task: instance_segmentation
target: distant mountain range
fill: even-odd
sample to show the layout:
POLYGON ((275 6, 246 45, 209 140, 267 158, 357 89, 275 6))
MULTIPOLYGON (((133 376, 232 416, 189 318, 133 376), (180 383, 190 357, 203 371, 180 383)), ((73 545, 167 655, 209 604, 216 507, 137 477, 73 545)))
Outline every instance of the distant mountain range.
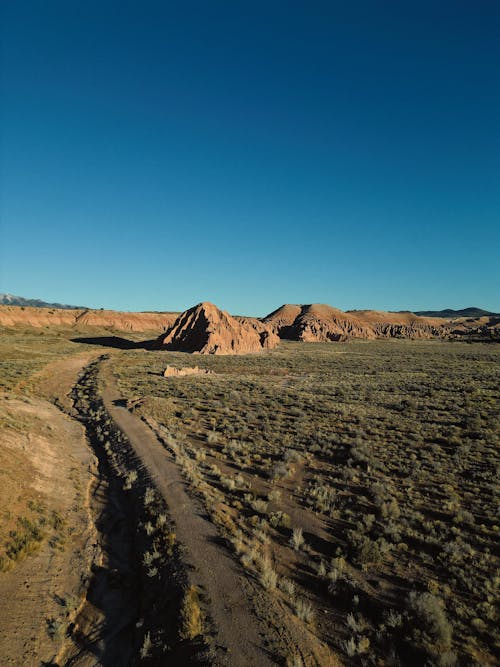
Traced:
POLYGON ((10 294, 0 294, 0 305, 21 306, 47 308, 70 309, 85 309, 85 306, 79 306, 57 303, 51 303, 38 299, 30 299, 10 294))
POLYGON ((486 316, 494 316, 498 314, 476 307, 468 307, 460 310, 446 309, 438 311, 415 311, 416 315, 427 317, 437 317, 449 319, 456 318, 476 318, 486 316))

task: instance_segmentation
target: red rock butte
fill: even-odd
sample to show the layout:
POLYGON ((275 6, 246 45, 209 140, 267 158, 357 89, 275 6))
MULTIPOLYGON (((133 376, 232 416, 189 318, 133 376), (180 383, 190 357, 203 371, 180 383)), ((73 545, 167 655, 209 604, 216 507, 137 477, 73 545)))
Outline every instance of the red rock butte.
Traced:
POLYGON ((218 308, 210 302, 203 302, 181 314, 170 329, 158 339, 155 348, 205 354, 240 354, 253 353, 275 347, 279 341, 278 336, 265 324, 255 318, 237 318, 218 308))
POLYGON ((445 336, 448 332, 447 321, 437 318, 420 317, 410 313, 392 313, 366 310, 345 312, 325 304, 298 305, 286 304, 262 319, 280 338, 308 342, 322 342, 346 340, 352 338, 370 339, 394 337, 401 338, 429 338, 445 336))

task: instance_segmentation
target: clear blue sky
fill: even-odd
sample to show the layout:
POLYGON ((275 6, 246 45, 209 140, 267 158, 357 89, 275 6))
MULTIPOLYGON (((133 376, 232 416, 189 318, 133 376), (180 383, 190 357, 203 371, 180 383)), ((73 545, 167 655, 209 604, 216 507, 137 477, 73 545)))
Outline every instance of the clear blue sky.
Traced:
POLYGON ((500 311, 500 3, 496 0, 363 0, 358 2, 210 1, 3 0, 2 9, 0 290, 31 297, 119 309, 182 309, 207 299, 235 313, 262 315, 285 302, 326 302, 341 308, 420 309, 476 305, 500 311))

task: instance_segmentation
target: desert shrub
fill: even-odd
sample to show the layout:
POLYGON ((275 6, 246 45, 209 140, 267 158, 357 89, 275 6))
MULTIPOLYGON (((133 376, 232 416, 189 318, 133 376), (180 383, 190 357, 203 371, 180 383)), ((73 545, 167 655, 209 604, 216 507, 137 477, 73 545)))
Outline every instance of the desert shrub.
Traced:
POLYGON ((453 656, 450 651, 452 636, 452 628, 446 616, 443 600, 428 592, 423 593, 411 592, 408 601, 408 609, 410 616, 410 640, 417 650, 424 653, 437 665, 441 665, 441 656, 448 664, 453 664, 453 656))
POLYGON ((252 509, 260 514, 264 514, 267 512, 268 504, 267 502, 261 499, 256 499, 251 503, 252 509))
POLYGON ((275 572, 269 559, 264 559, 261 564, 261 571, 259 580, 261 584, 265 589, 270 591, 275 589, 277 584, 278 577, 276 572, 275 572))
POLYGON ((269 477, 274 481, 284 479, 290 475, 292 471, 291 468, 284 463, 277 463, 271 470, 269 473, 269 477))
POLYGON ((370 646, 370 641, 368 637, 362 636, 357 640, 353 637, 343 643, 344 649, 346 653, 349 657, 353 657, 358 654, 362 654, 367 652, 370 646))
POLYGON ((354 559, 361 564, 378 563, 383 560, 385 554, 390 549, 390 545, 383 538, 373 539, 356 531, 348 531, 348 538, 353 554, 354 559))
POLYGON ((62 636, 64 629, 64 623, 61 619, 57 618, 50 618, 46 619, 46 623, 47 631, 48 635, 54 640, 58 639, 62 636))
POLYGON ((143 502, 145 506, 147 506, 154 502, 155 498, 155 492, 153 488, 151 487, 147 487, 144 496, 143 502))
POLYGON ((272 489, 268 494, 268 498, 269 502, 278 502, 281 498, 281 491, 278 489, 272 489))
POLYGON ((304 542, 303 532, 302 528, 298 527, 293 529, 292 535, 290 541, 291 546, 297 551, 303 546, 304 542))
POLYGON ((295 586, 294 582, 287 578, 281 578, 279 581, 279 589, 286 595, 293 598, 295 594, 295 586))
POLYGON ((304 667, 304 664, 301 656, 297 653, 293 653, 293 654, 288 656, 286 660, 286 667, 304 667))
POLYGON ((131 470, 126 474, 125 478, 125 482, 123 488, 125 490, 130 490, 135 482, 137 481, 138 476, 137 471, 133 470, 131 470))
POLYGON ((149 657, 152 646, 151 638, 149 632, 147 632, 144 637, 142 647, 141 645, 140 654, 141 659, 145 659, 149 657))
POLYGON ((297 615, 299 619, 309 624, 313 622, 314 616, 314 612, 311 604, 307 601, 302 598, 298 598, 295 603, 295 610, 297 615))
POLYGON ((193 639, 203 633, 202 616, 197 588, 192 585, 186 591, 182 602, 180 618, 180 635, 181 639, 193 639))
POLYGON ((269 518, 269 524, 275 528, 279 527, 289 529, 291 524, 291 519, 289 515, 281 511, 270 513, 269 518))
POLYGON ((33 521, 25 517, 18 518, 19 530, 15 531, 10 531, 8 539, 5 544, 5 555, 0 558, 0 571, 7 571, 11 569, 15 561, 21 561, 38 550, 44 538, 44 533, 41 526, 44 521, 43 516, 40 521, 33 521))

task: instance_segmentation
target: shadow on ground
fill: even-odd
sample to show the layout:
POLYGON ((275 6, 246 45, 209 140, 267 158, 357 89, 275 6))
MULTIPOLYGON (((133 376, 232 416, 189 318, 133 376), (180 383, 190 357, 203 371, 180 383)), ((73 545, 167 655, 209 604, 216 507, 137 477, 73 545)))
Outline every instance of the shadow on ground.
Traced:
POLYGON ((138 341, 138 342, 115 336, 101 336, 99 337, 80 337, 71 339, 71 342, 95 345, 100 345, 106 347, 110 347, 124 350, 133 349, 139 349, 152 350, 154 345, 155 340, 138 341))

